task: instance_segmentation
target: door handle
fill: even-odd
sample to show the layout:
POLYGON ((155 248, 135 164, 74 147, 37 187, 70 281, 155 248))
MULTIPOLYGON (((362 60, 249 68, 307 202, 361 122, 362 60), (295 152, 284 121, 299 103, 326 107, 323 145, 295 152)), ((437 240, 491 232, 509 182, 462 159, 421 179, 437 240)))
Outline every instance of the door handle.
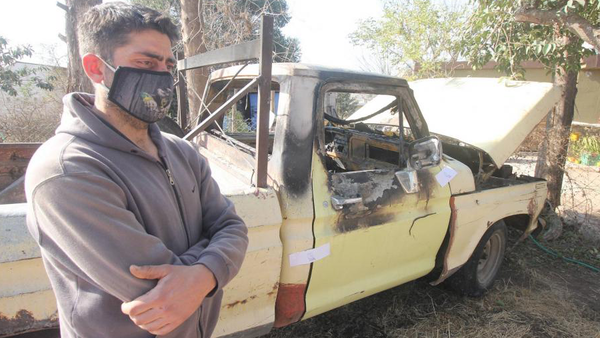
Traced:
POLYGON ((355 204, 362 203, 362 197, 350 198, 345 198, 338 196, 333 196, 331 197, 332 207, 336 210, 342 210, 345 205, 351 205, 355 204))

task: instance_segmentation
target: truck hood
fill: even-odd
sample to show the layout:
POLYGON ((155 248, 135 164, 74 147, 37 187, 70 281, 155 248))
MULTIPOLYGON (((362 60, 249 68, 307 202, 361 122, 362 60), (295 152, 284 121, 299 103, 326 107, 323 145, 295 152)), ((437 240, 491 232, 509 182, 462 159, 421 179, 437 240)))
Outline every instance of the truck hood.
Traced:
MULTIPOLYGON (((486 152, 492 159, 497 167, 501 166, 513 153, 560 98, 560 88, 550 83, 519 81, 491 78, 442 78, 420 80, 408 83, 414 92, 418 104, 431 132, 456 139, 486 152)), ((387 96, 378 96, 369 103, 352 115, 351 120, 369 114, 369 106, 376 109, 390 103, 393 97, 387 96)), ((398 125, 397 114, 392 115, 387 111, 364 122, 367 123, 398 125)))

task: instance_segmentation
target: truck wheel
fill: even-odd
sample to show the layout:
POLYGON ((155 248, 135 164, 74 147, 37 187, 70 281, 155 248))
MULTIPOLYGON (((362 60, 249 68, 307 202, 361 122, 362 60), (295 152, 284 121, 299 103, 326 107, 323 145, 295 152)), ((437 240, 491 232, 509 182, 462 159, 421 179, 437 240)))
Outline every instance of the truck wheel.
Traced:
POLYGON ((504 221, 500 220, 492 225, 486 232, 480 241, 470 258, 464 266, 452 276, 448 278, 448 282, 453 289, 462 294, 473 297, 480 297, 493 285, 503 260, 506 247, 507 237, 507 229, 504 221))

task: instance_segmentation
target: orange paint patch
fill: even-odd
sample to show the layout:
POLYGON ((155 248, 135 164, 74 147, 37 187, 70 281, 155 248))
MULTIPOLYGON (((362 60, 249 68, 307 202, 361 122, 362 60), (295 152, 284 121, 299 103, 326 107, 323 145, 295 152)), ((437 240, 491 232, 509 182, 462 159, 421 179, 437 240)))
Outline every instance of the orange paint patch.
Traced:
POLYGON ((280 284, 276 302, 274 327, 283 327, 299 321, 305 313, 305 302, 306 284, 280 284))

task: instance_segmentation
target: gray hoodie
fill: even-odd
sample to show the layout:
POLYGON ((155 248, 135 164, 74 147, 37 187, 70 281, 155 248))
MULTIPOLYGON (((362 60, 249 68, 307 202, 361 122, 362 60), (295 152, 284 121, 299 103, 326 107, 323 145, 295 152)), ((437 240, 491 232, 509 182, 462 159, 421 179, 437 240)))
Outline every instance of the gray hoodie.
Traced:
POLYGON ((129 271, 129 265, 154 265, 165 264, 184 265, 203 264, 213 272, 218 286, 210 293, 196 313, 168 336, 173 337, 210 337, 218 318, 223 288, 238 272, 247 248, 247 230, 243 222, 235 213, 233 204, 220 194, 219 188, 212 178, 208 163, 190 143, 168 134, 161 133, 155 123, 149 126, 150 136, 157 147, 162 163, 157 161, 100 118, 94 107, 92 95, 73 93, 64 97, 65 111, 56 135, 41 146, 32 159, 26 173, 26 193, 29 204, 27 222, 29 231, 41 247, 42 257, 57 299, 62 337, 153 337, 149 333, 137 327, 120 309, 122 303, 136 298, 154 287, 157 281, 137 279, 129 271))

